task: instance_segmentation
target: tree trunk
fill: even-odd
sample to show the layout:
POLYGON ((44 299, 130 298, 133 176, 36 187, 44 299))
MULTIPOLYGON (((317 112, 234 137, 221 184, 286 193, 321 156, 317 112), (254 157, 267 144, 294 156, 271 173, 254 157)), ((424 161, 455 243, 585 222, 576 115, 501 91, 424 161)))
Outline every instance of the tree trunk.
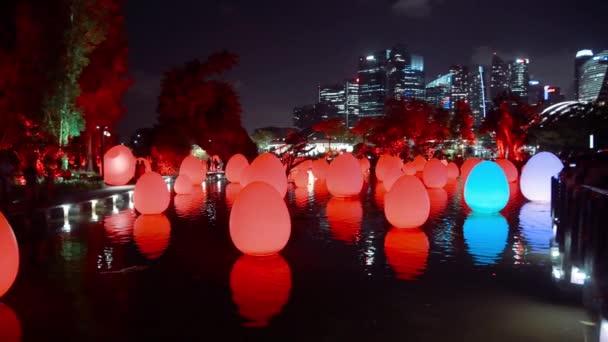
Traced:
POLYGON ((88 172, 93 172, 93 135, 90 131, 86 134, 88 135, 87 140, 87 164, 86 168, 88 172))

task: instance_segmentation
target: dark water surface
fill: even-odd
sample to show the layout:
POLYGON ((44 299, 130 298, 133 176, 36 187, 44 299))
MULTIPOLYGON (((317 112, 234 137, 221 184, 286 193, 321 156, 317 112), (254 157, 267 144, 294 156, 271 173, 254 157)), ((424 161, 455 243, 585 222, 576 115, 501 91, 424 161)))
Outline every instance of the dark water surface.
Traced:
POLYGON ((19 278, 4 299, 0 312, 12 311, 19 319, 24 340, 60 338, 67 340, 106 340, 111 337, 125 337, 136 340, 173 336, 192 337, 196 340, 262 340, 339 341, 343 340, 565 341, 583 341, 584 310, 564 299, 552 282, 549 245, 552 234, 549 207, 525 202, 513 184, 511 200, 501 214, 486 216, 472 215, 464 203, 459 183, 451 183, 445 189, 429 191, 432 203, 431 217, 421 229, 403 230, 392 228, 384 218, 382 186, 367 185, 359 198, 344 200, 331 197, 322 182, 309 189, 289 189, 287 200, 292 219, 292 236, 279 257, 257 258, 242 256, 231 242, 228 230, 229 210, 239 185, 207 180, 204 188, 193 194, 176 196, 165 217, 138 217, 130 207, 127 193, 116 200, 116 205, 98 206, 95 215, 84 210, 71 216, 67 226, 63 220, 47 220, 33 216, 11 220, 20 241, 22 257, 19 278))

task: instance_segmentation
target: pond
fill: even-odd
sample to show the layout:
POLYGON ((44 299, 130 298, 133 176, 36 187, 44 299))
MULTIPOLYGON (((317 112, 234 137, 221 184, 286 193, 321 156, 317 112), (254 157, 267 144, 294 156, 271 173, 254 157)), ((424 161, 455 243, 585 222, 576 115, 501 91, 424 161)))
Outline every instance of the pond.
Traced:
POLYGON ((331 197, 323 181, 307 188, 290 188, 286 197, 292 220, 292 236, 280 256, 261 258, 243 256, 231 242, 228 230, 229 211, 240 186, 210 179, 192 195, 176 195, 165 217, 148 220, 138 219, 126 192, 112 205, 99 205, 93 213, 84 210, 70 217, 67 225, 62 219, 47 219, 34 215, 12 220, 21 248, 20 275, 10 292, 3 299, 0 316, 17 318, 25 340, 59 338, 80 340, 125 337, 139 339, 177 336, 211 340, 370 340, 571 341, 583 340, 585 313, 572 299, 564 298, 551 279, 550 242, 553 236, 549 206, 527 203, 513 183, 509 203, 499 215, 472 215, 463 200, 461 183, 452 182, 444 189, 430 190, 431 217, 420 229, 393 229, 383 214, 383 187, 370 180, 358 198, 345 200, 331 197))

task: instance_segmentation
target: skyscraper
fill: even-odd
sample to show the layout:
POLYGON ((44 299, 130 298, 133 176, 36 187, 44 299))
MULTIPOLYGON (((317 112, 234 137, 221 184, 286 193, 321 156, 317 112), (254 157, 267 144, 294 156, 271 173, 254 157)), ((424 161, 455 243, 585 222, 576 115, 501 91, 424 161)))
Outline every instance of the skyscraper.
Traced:
POLYGON ((579 87, 579 100, 584 101, 594 102, 596 101, 602 103, 608 102, 608 79, 607 75, 608 69, 608 50, 605 50, 594 56, 582 65, 579 87))
POLYGON ((494 54, 492 58, 492 62, 490 80, 490 99, 492 100, 505 91, 509 90, 510 72, 509 64, 505 63, 497 54, 494 54))
POLYGON ((338 115, 346 115, 346 93, 345 84, 325 84, 319 86, 319 102, 335 107, 338 115))
POLYGON ((575 59, 574 76, 574 98, 579 101, 579 91, 581 74, 582 70, 581 70, 583 65, 592 58, 594 54, 592 50, 584 49, 586 50, 581 50, 577 52, 575 59))
POLYGON ((387 81, 386 64, 388 57, 388 50, 384 50, 374 54, 360 57, 358 74, 359 82, 359 113, 360 117, 368 117, 381 116, 384 112, 384 105, 387 94, 387 81))
POLYGON ((345 121, 346 127, 351 128, 357 123, 359 115, 359 79, 355 79, 353 80, 348 80, 345 85, 346 95, 346 119, 345 121))
POLYGON ((305 129, 310 127, 316 123, 323 120, 330 118, 338 117, 337 110, 335 106, 329 105, 325 103, 315 103, 317 104, 306 105, 293 108, 293 118, 294 126, 300 129, 305 129))
POLYGON ((468 67, 461 65, 454 65, 450 67, 449 72, 451 76, 451 109, 455 108, 457 102, 461 100, 468 102, 469 96, 469 76, 468 67))
POLYGON ((510 82, 510 89, 513 94, 519 97, 522 102, 526 103, 530 102, 528 96, 529 92, 528 88, 530 79, 529 74, 529 66, 530 60, 526 58, 518 58, 513 62, 511 63, 510 82))
POLYGON ((404 46, 399 45, 388 51, 387 70, 389 97, 398 98, 402 98, 406 97, 424 99, 424 61, 422 56, 409 53, 404 46))
POLYGON ((426 93, 425 98, 426 102, 436 107, 447 109, 451 109, 451 92, 452 76, 449 72, 448 74, 438 76, 436 79, 426 85, 426 93))
POLYGON ((468 101, 475 120, 475 125, 478 126, 486 115, 486 105, 487 101, 486 94, 486 87, 485 70, 483 66, 479 65, 476 65, 471 68, 471 72, 469 73, 468 88, 469 86, 468 95, 468 101))

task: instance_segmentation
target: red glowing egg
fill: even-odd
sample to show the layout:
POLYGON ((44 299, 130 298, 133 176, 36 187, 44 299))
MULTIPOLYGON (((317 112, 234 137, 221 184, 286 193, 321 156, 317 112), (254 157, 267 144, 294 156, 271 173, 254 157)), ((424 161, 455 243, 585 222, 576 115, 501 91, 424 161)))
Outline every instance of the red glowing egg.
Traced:
POLYGON ((136 163, 135 158, 129 148, 123 145, 116 145, 108 150, 104 155, 104 173, 103 171, 104 182, 109 185, 119 186, 127 184, 135 175, 136 163))
POLYGON ((232 207, 237 196, 241 189, 242 188, 240 184, 236 183, 230 183, 226 185, 226 202, 228 207, 230 208, 232 207))
POLYGON ((360 192, 363 185, 363 176, 360 171, 360 165, 356 158, 350 153, 344 153, 336 158, 330 165, 327 175, 327 186, 329 191, 333 196, 340 197, 357 196, 360 192))
POLYGON ((12 229, 9 223, 0 211, 0 297, 2 297, 12 286, 17 276, 19 268, 19 250, 16 238, 12 229))
POLYGON ((332 197, 329 201, 326 208, 326 212, 328 223, 331 229, 332 234, 336 239, 350 244, 358 240, 363 213, 361 201, 357 198, 340 198, 332 197))
POLYGON ((400 174, 403 167, 403 162, 399 157, 388 155, 384 155, 380 157, 380 158, 376 166, 376 173, 377 179, 384 182, 389 175, 395 175, 395 170, 398 170, 400 174))
POLYGON ((20 322, 18 317, 12 309, 4 304, 0 302, 0 340, 7 342, 16 342, 21 341, 22 334, 22 330, 20 322))
POLYGON ((442 188, 446 185, 448 178, 448 170, 446 166, 440 161, 432 157, 425 165, 423 172, 423 180, 425 185, 429 188, 442 188))
POLYGON ((447 205, 448 199, 447 191, 442 188, 431 188, 426 190, 429 196, 430 204, 430 216, 436 217, 442 213, 445 209, 447 205))
POLYGON ((166 210, 170 201, 170 195, 165 182, 161 175, 155 172, 145 172, 138 180, 135 186, 133 198, 135 209, 142 214, 160 214, 166 210))
POLYGON ((441 160, 440 160, 443 165, 446 166, 448 165, 448 161, 444 159, 443 159, 441 160))
POLYGON ((255 181, 244 187, 238 195, 231 210, 229 222, 231 239, 236 247, 243 253, 256 256, 263 256, 275 254, 284 248, 288 241, 291 233, 291 223, 290 216, 282 195, 277 192, 271 185, 260 181, 255 181))
POLYGON ((260 181, 269 184, 277 190, 282 197, 285 196, 287 189, 287 178, 285 172, 285 168, 277 156, 271 153, 266 153, 259 155, 243 173, 241 177, 241 184, 243 187, 255 181, 260 181))
POLYGON ((179 174, 176 179, 173 187, 176 194, 188 194, 192 192, 193 184, 193 183, 187 174, 179 174))
POLYGON ((249 163, 245 156, 241 154, 235 154, 229 159, 225 169, 225 174, 226 178, 229 182, 236 183, 240 183, 242 173, 245 168, 249 166, 249 163))
POLYGON ((163 255, 169 244, 171 230, 171 226, 169 221, 165 215, 140 215, 135 221, 133 231, 134 241, 139 250, 142 255, 151 260, 156 259, 163 255))
POLYGON ((132 209, 128 209, 106 216, 104 219, 104 228, 107 237, 110 243, 118 245, 131 243, 133 223, 135 219, 135 214, 132 209))
POLYGON ((179 195, 179 194, 174 197, 174 205, 176 213, 179 217, 190 218, 197 218, 202 214, 203 210, 203 205, 205 198, 205 194, 202 188, 203 187, 195 186, 190 194, 179 195))
POLYGON ((426 160, 423 156, 419 155, 417 156, 416 156, 412 163, 417 173, 418 172, 422 172, 427 161, 426 160))
POLYGON ((384 210, 387 220, 394 226, 400 228, 411 228, 418 227, 424 224, 429 217, 430 207, 430 200, 426 189, 422 183, 417 177, 413 176, 404 175, 397 180, 391 189, 386 193, 384 210))
POLYGON ((304 188, 308 186, 309 182, 309 171, 304 170, 300 168, 294 178, 294 182, 297 188, 304 188))
POLYGON ((460 174, 460 171, 458 167, 455 163, 451 162, 447 164, 448 178, 449 179, 453 179, 457 178, 460 174))
POLYGON ((360 165, 361 171, 363 175, 367 175, 369 173, 370 165, 371 167, 369 160, 365 157, 363 157, 358 159, 360 165))
POLYGON ((240 257, 233 266, 230 276, 230 285, 232 292, 232 300, 239 309, 239 315, 247 321, 243 326, 250 327, 265 327, 274 316, 279 314, 289 299, 292 284, 290 267, 280 255, 258 258, 245 255, 240 257))
POLYGON ((395 278, 402 280, 414 280, 420 277, 426 271, 429 252, 429 242, 425 233, 421 230, 417 228, 411 229, 391 229, 386 235, 384 243, 384 248, 388 264, 390 265, 395 274, 395 278))
POLYGON ((312 169, 313 174, 317 179, 322 180, 326 179, 328 170, 329 169, 329 165, 326 160, 326 159, 322 158, 314 161, 313 160, 312 169))
POLYGON ((403 173, 403 174, 408 175, 412 175, 412 176, 416 175, 416 168, 413 162, 406 162, 402 169, 403 173))
POLYGON ((510 161, 506 159, 497 159, 496 162, 502 169, 504 172, 507 178, 508 182, 514 182, 517 180, 518 176, 518 171, 514 164, 510 161))
POLYGON ((193 185, 200 185, 206 178, 206 172, 207 172, 205 164, 200 160, 192 155, 186 156, 180 165, 179 174, 184 174, 188 176, 192 182, 193 185))
POLYGON ((384 182, 383 180, 383 185, 386 191, 389 191, 393 185, 396 181, 398 179, 403 175, 401 168, 391 168, 386 172, 384 182))
POLYGON ((473 168, 474 167, 479 163, 481 162, 481 159, 476 158, 472 157, 472 158, 467 159, 460 168, 461 178, 462 183, 465 184, 469 174, 473 168))

